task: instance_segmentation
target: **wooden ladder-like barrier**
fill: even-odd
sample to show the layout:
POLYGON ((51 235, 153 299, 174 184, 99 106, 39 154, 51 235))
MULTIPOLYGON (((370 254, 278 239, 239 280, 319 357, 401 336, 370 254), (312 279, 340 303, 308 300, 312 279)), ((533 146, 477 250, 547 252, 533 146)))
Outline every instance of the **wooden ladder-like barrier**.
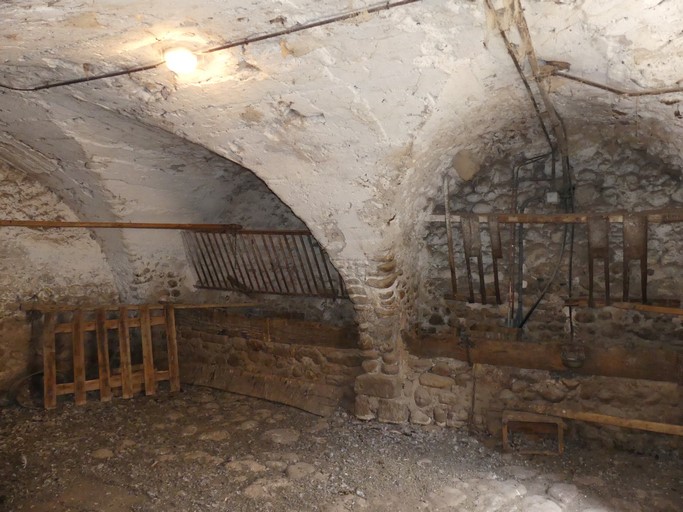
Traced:
POLYGON ((154 395, 157 390, 157 382, 169 381, 171 392, 180 391, 180 385, 175 317, 175 310, 173 305, 132 305, 91 308, 57 307, 45 310, 42 337, 44 372, 44 405, 46 409, 54 409, 57 405, 57 396, 74 394, 76 406, 86 404, 88 391, 99 391, 100 402, 110 401, 114 390, 120 388, 122 398, 130 398, 137 392, 144 391, 145 395, 154 395), (57 345, 61 348, 70 346, 73 363, 72 381, 58 382, 57 345), (156 344, 157 348, 165 345, 168 368, 162 371, 155 367, 153 332, 153 326, 160 326, 165 333, 166 344, 156 344), (94 333, 94 341, 96 345, 98 378, 87 379, 87 370, 92 368, 86 357, 87 349, 93 349, 91 345, 93 336, 88 333, 94 333), (132 361, 131 333, 138 328, 142 350, 142 364, 134 365, 132 361), (110 352, 118 353, 120 365, 112 370, 110 364, 110 352), (110 348, 109 331, 117 331, 118 345, 110 348), (57 337, 70 335, 70 341, 62 339, 58 345, 57 337), (70 315, 70 321, 59 321, 70 315))

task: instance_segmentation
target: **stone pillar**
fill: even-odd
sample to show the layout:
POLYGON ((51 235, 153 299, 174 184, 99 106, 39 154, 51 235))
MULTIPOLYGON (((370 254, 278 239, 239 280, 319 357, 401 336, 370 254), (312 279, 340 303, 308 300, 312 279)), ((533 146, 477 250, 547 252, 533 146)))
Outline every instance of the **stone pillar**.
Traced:
POLYGON ((351 278, 347 282, 347 287, 355 308, 359 324, 361 353, 363 358, 362 367, 365 373, 357 377, 355 385, 356 398, 355 405, 355 415, 361 419, 377 419, 384 422, 401 423, 409 420, 409 410, 403 395, 403 386, 404 378, 402 348, 400 337, 402 322, 402 311, 397 295, 401 273, 392 251, 387 251, 372 259, 370 270, 364 280, 351 278))

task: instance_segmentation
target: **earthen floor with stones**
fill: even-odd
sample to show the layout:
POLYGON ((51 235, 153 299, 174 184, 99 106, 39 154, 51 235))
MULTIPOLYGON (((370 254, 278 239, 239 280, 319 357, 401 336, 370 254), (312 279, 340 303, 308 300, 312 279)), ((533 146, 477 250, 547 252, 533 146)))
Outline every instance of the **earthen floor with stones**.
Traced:
POLYGON ((79 408, 65 402, 52 412, 15 407, 0 410, 0 510, 49 512, 180 511, 391 511, 650 512, 683 510, 683 466, 676 456, 664 453, 639 455, 580 446, 570 441, 562 457, 527 456, 501 453, 498 440, 473 437, 453 429, 359 422, 341 411, 326 420, 286 406, 195 386, 175 396, 142 397, 131 400, 114 399, 109 405, 95 402, 79 408))

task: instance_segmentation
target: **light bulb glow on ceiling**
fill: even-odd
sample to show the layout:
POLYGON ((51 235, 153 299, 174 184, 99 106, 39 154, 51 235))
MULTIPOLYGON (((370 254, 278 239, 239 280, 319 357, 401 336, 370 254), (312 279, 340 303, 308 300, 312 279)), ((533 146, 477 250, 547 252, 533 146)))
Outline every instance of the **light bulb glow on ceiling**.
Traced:
POLYGON ((198 60, 196 55, 187 48, 176 48, 170 49, 164 52, 164 59, 167 66, 170 70, 179 75, 192 73, 196 69, 198 60))

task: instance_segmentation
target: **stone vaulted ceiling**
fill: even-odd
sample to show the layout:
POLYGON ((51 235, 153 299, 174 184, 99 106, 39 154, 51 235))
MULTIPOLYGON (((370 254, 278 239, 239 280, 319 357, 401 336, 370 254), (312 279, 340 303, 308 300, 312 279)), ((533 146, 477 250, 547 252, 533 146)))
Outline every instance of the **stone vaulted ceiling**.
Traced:
MULTIPOLYGON (((228 182, 242 171, 232 161, 253 171, 314 232, 344 274, 364 278, 370 259, 387 251, 416 252, 422 217, 447 172, 454 176, 453 157, 464 149, 477 166, 492 158, 517 158, 546 148, 519 76, 481 1, 426 0, 203 56, 197 74, 179 78, 164 67, 91 82, 33 92, 0 91, 0 157, 50 187, 82 218, 160 221, 232 222, 239 213, 224 204, 228 182)), ((372 6, 378 2, 325 0, 265 1, 261 0, 55 1, 12 0, 0 3, 0 83, 23 88, 159 62, 163 50, 179 44, 198 50, 372 6)), ((676 0, 525 0, 525 13, 538 58, 569 62, 572 74, 630 90, 681 86, 683 2, 676 0)), ((591 148, 616 138, 620 144, 636 145, 676 165, 681 165, 683 125, 679 108, 683 93, 632 98, 555 77, 550 82, 552 98, 567 127, 574 158, 590 159, 591 148)), ((136 240, 132 237, 109 241, 112 253, 125 246, 130 266, 133 253, 156 254, 154 247, 168 245, 167 235, 136 240)))

